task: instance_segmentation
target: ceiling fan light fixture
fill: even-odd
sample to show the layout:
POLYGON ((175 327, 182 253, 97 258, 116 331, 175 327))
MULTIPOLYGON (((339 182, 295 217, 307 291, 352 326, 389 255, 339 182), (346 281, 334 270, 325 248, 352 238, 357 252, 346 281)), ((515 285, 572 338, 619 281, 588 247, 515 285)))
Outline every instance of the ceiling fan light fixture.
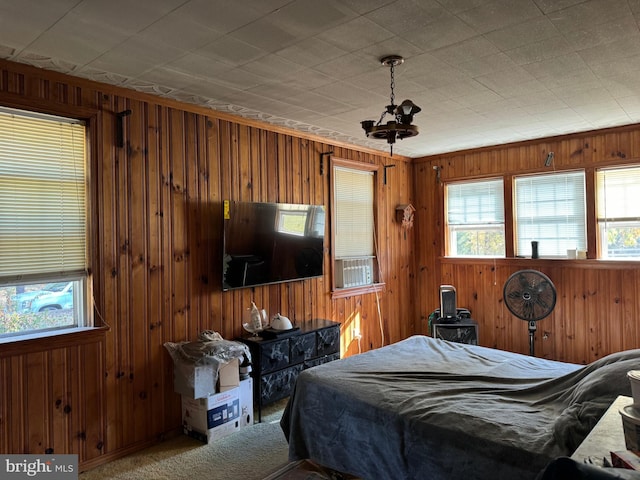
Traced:
POLYGON ((367 137, 377 139, 384 139, 391 147, 391 155, 393 155, 393 145, 397 139, 402 139, 415 136, 419 133, 418 127, 412 124, 414 115, 420 112, 421 108, 416 105, 409 99, 404 100, 400 105, 395 105, 395 83, 394 72, 395 66, 402 64, 404 61, 403 57, 397 55, 385 56, 380 60, 382 65, 390 67, 390 88, 391 92, 390 99, 390 104, 386 106, 378 122, 371 120, 362 121, 361 125, 365 132, 367 137), (385 124, 382 123, 386 115, 391 115, 395 118, 389 121, 385 124))

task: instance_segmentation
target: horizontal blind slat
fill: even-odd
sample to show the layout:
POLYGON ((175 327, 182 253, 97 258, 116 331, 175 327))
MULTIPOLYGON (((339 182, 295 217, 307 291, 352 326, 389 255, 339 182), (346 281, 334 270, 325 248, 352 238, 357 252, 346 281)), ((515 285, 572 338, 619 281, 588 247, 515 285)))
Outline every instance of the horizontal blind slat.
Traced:
POLYGON ((64 275, 70 272, 86 271, 86 196, 85 127, 80 122, 30 114, 22 115, 16 112, 3 109, 0 113, 0 277, 55 273, 64 275))
POLYGON ((476 224, 481 223, 504 224, 504 218, 503 179, 498 179, 484 181, 452 183, 446 185, 447 213, 447 224, 454 225, 476 224))
POLYGON ((373 173, 337 167, 334 170, 334 192, 336 204, 335 212, 336 216, 335 221, 336 231, 334 236, 335 242, 335 258, 342 258, 362 256, 370 256, 374 254, 373 235, 374 222, 373 211, 374 190, 373 185, 373 173))
POLYGON ((597 185, 597 216, 599 220, 612 219, 623 220, 628 218, 632 219, 640 217, 640 177, 640 167, 633 167, 629 168, 607 169, 598 170, 596 175, 597 185))
POLYGON ((531 241, 539 241, 539 252, 541 256, 566 256, 566 249, 586 249, 586 220, 585 179, 583 171, 576 171, 541 175, 522 176, 515 179, 515 209, 517 240, 516 255, 527 255, 531 253, 531 241))

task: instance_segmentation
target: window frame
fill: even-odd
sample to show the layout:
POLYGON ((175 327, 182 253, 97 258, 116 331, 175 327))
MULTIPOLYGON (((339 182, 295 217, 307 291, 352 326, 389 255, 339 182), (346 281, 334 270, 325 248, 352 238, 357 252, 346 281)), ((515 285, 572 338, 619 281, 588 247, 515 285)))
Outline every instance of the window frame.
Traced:
MULTIPOLYGON (((98 194, 94 177, 97 164, 96 150, 92 147, 96 145, 97 129, 102 120, 102 113, 96 109, 43 101, 36 104, 27 101, 22 97, 7 95, 0 103, 0 107, 19 110, 29 113, 55 116, 82 121, 85 128, 85 271, 80 282, 83 294, 80 307, 84 318, 83 326, 76 326, 57 329, 34 330, 0 337, 0 343, 3 347, 3 353, 0 358, 10 355, 17 349, 21 351, 40 351, 43 340, 54 338, 57 345, 75 344, 76 339, 86 338, 88 341, 109 328, 106 324, 96 324, 95 303, 93 291, 94 275, 92 266, 95 261, 96 232, 93 221, 96 217, 98 194)), ((42 275, 37 281, 75 281, 79 279, 78 275, 65 277, 42 275)), ((37 280, 28 279, 33 284, 37 280)), ((4 285, 9 285, 17 282, 9 282, 4 285)))
POLYGON ((376 165, 348 160, 331 156, 330 166, 330 197, 329 210, 331 217, 331 232, 330 236, 332 247, 336 244, 335 236, 336 232, 336 216, 335 187, 334 180, 336 167, 361 172, 370 172, 373 176, 373 244, 374 248, 373 265, 373 283, 364 285, 349 287, 337 287, 336 274, 336 263, 337 259, 334 246, 330 249, 331 255, 331 288, 332 298, 340 298, 360 294, 380 292, 384 289, 384 283, 381 277, 381 270, 379 264, 380 258, 378 250, 379 240, 378 232, 379 218, 379 204, 378 200, 380 196, 379 187, 379 179, 380 167, 376 165))
MULTIPOLYGON (((453 180, 444 184, 444 227, 445 237, 444 242, 445 256, 453 258, 471 258, 475 259, 484 258, 505 258, 507 254, 507 222, 505 198, 505 177, 494 177, 479 178, 463 180, 453 180), (499 197, 502 203, 502 224, 496 223, 492 227, 481 229, 483 231, 496 230, 502 227, 502 231, 504 243, 504 250, 502 255, 462 255, 452 253, 452 230, 459 230, 457 223, 453 228, 449 222, 449 188, 451 185, 476 184, 500 181, 502 189, 499 197)), ((463 224, 462 226, 467 225, 472 226, 477 224, 463 224)))
MULTIPOLYGON (((588 261, 607 262, 621 266, 626 263, 630 265, 637 264, 640 260, 631 258, 622 258, 618 259, 604 258, 600 255, 600 250, 597 220, 597 181, 596 176, 598 169, 614 169, 640 167, 640 162, 622 164, 611 161, 603 162, 599 166, 571 167, 551 171, 543 170, 528 170, 522 173, 506 172, 498 175, 494 173, 483 176, 454 176, 440 181, 439 209, 441 222, 445 225, 447 212, 446 199, 444 186, 449 183, 471 182, 494 178, 502 178, 504 182, 505 238, 505 246, 506 254, 503 260, 530 259, 529 255, 525 256, 515 254, 515 241, 516 237, 515 222, 514 177, 526 175, 541 175, 577 171, 584 171, 585 193, 586 244, 586 256, 577 256, 575 260, 566 256, 555 257, 543 256, 537 262, 559 260, 571 262, 579 262, 586 266, 588 261)), ((490 260, 492 261, 501 260, 497 257, 489 258, 447 255, 446 249, 448 240, 445 227, 443 228, 441 240, 441 258, 450 261, 462 261, 469 259, 476 261, 490 260)), ((439 166, 434 162, 434 169, 439 166)))
MULTIPOLYGON (((513 234, 513 251, 515 257, 531 257, 531 249, 521 253, 518 249, 519 240, 518 236, 519 232, 518 215, 518 192, 517 183, 519 179, 525 179, 534 177, 539 178, 572 174, 582 174, 583 185, 583 191, 582 198, 584 202, 582 211, 583 219, 583 237, 584 245, 576 245, 573 247, 579 250, 583 248, 588 250, 589 238, 588 200, 587 189, 587 171, 584 169, 569 169, 550 172, 536 172, 519 175, 514 175, 511 180, 513 193, 511 206, 512 210, 513 234)), ((556 255, 540 254, 540 258, 551 259, 566 259, 566 250, 563 255, 562 251, 556 255)), ((557 240, 562 237, 553 237, 557 240)), ((542 239, 535 239, 539 241, 545 241, 542 239)), ((556 225, 562 225, 562 223, 556 223, 556 225)))
POLYGON ((603 198, 604 192, 600 188, 600 176, 601 172, 611 171, 640 170, 640 164, 636 163, 621 165, 613 165, 603 166, 595 169, 594 174, 594 235, 596 239, 596 244, 597 258, 600 260, 616 262, 640 262, 640 255, 633 257, 613 257, 605 256, 605 252, 607 248, 604 237, 606 234, 606 227, 601 226, 603 222, 605 225, 609 222, 616 224, 633 224, 636 228, 640 228, 640 216, 633 217, 625 216, 615 218, 601 217, 600 210, 602 201, 607 202, 603 198))

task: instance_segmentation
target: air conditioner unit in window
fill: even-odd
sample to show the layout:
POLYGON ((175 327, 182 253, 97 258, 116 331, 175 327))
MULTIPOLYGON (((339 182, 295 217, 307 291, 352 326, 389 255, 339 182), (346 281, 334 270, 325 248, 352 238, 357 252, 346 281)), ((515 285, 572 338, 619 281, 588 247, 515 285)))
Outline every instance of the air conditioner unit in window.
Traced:
POLYGON ((348 288, 373 284, 374 260, 371 256, 367 258, 361 258, 341 259, 336 261, 336 288, 348 288))

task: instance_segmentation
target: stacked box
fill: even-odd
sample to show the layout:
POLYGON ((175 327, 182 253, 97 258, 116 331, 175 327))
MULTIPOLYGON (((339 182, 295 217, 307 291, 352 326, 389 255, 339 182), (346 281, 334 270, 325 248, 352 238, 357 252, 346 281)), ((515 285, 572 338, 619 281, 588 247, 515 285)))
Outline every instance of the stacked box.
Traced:
POLYGON ((184 396, 190 397, 194 399, 204 398, 216 393, 216 386, 214 381, 215 375, 215 371, 212 365, 179 365, 174 366, 174 391, 184 396))
POLYGON ((253 379, 250 377, 241 381, 240 382, 240 407, 241 411, 240 424, 241 428, 253 425, 254 421, 253 396, 253 379))
POLYGON ((240 411, 239 386, 233 389, 203 398, 195 399, 186 395, 182 395, 182 416, 184 433, 206 443, 228 436, 240 428, 240 411))
POLYGON ((229 390, 239 386, 239 359, 233 359, 220 367, 216 376, 215 367, 209 364, 203 365, 191 365, 185 364, 179 365, 174 365, 174 392, 196 399, 205 398, 211 395, 229 390))
POLYGON ((184 363, 174 363, 174 390, 181 394, 182 404, 182 421, 184 433, 205 443, 211 442, 225 437, 237 431, 242 427, 253 423, 253 395, 252 382, 250 378, 241 383, 239 379, 239 359, 235 358, 226 363, 219 366, 217 373, 214 364, 199 365, 184 363))
POLYGON ((253 397, 252 378, 241 381, 239 386, 204 398, 194 399, 187 395, 182 395, 182 417, 184 433, 205 443, 209 443, 233 434, 241 428, 253 424, 253 397))
POLYGON ((217 388, 217 392, 223 392, 237 387, 240 385, 239 376, 239 359, 233 359, 221 367, 220 368, 218 373, 217 388))

